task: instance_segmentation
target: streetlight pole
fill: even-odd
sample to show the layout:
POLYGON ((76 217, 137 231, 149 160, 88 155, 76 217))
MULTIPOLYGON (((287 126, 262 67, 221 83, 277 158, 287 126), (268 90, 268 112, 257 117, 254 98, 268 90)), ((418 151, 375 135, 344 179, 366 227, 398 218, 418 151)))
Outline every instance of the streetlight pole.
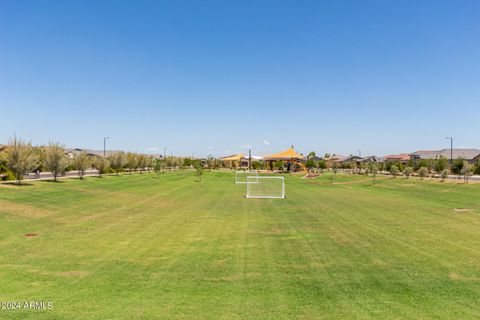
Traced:
POLYGON ((450 145, 450 169, 452 168, 453 164, 453 137, 447 137, 445 138, 450 140, 451 147, 450 145))
POLYGON ((106 140, 111 138, 109 137, 104 137, 104 145, 103 156, 105 159, 106 155, 106 140))

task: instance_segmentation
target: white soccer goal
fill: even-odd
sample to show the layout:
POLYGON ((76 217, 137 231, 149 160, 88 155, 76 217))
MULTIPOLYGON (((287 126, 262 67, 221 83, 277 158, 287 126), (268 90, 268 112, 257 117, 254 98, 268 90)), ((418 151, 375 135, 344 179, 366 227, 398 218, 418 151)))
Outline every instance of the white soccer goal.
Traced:
POLYGON ((247 181, 246 185, 247 187, 246 198, 285 198, 285 182, 283 176, 247 176, 247 181))
MULTIPOLYGON (((258 172, 250 171, 236 171, 235 174, 235 184, 246 184, 247 182, 247 177, 250 176, 256 178, 258 182, 258 172)), ((252 183, 256 183, 256 181, 254 180, 249 181, 252 183)))

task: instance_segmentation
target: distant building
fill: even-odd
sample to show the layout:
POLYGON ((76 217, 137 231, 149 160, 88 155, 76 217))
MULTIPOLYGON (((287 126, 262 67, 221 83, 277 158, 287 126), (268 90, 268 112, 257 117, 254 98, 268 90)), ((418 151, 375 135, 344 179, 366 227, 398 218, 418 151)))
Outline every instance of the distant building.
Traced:
POLYGON ((384 159, 381 157, 374 156, 372 155, 373 156, 368 156, 363 158, 360 162, 365 163, 380 163, 384 162, 384 159))
POLYGON ((359 156, 352 155, 348 157, 346 157, 342 160, 340 162, 344 164, 354 164, 359 165, 363 160, 363 158, 359 156))
MULTIPOLYGON (((409 154, 410 159, 414 161, 423 159, 427 159, 433 160, 437 159, 442 156, 446 158, 446 159, 450 159, 451 155, 451 149, 443 149, 441 150, 422 150, 409 154)), ((462 148, 454 148, 452 151, 452 158, 455 159, 462 158, 471 163, 474 163, 480 160, 480 149, 462 148)))
POLYGON ((389 162, 387 161, 394 162, 399 162, 406 165, 411 159, 410 155, 405 153, 403 154, 399 154, 385 155, 383 158, 385 162, 389 162))
POLYGON ((331 156, 322 158, 327 162, 332 163, 339 163, 344 161, 344 160, 348 158, 346 156, 338 155, 333 155, 331 156))
MULTIPOLYGON (((93 157, 103 157, 105 151, 101 150, 83 149, 79 148, 75 148, 73 149, 67 149, 66 148, 65 153, 69 158, 72 158, 76 155, 80 153, 85 152, 88 156, 93 157)), ((113 154, 123 151, 119 150, 106 150, 105 152, 105 156, 108 157, 113 154)), ((163 156, 159 154, 145 154, 143 155, 150 156, 157 159, 161 159, 163 156)), ((139 154, 141 153, 137 153, 135 154, 139 154)))

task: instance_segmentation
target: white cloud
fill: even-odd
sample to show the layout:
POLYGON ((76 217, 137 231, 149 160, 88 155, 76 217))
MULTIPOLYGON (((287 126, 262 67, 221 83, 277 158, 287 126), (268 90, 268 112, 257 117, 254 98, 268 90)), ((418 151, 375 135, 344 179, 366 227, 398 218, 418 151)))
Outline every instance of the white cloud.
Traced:
POLYGON ((264 140, 263 142, 265 145, 269 145, 270 143, 268 141, 264 140))
POLYGON ((146 150, 149 151, 158 151, 161 149, 158 147, 147 147, 146 150))
POLYGON ((252 145, 248 144, 244 145, 240 148, 246 149, 248 149, 252 148, 252 145))
POLYGON ((213 148, 215 147, 211 146, 206 147, 210 150, 215 149, 213 148))

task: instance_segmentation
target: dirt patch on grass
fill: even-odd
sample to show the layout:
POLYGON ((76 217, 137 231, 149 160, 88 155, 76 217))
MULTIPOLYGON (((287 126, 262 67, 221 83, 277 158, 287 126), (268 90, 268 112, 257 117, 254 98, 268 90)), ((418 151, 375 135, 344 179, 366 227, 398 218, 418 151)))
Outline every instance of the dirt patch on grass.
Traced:
POLYGON ((454 211, 460 213, 464 212, 468 212, 472 211, 472 209, 464 208, 455 208, 454 211))
POLYGON ((449 279, 453 281, 480 281, 480 278, 478 277, 471 277, 465 276, 455 273, 449 273, 449 279))
POLYGON ((0 212, 5 212, 12 215, 29 218, 35 218, 46 217, 51 213, 47 210, 38 208, 31 205, 19 203, 11 201, 5 200, 0 200, 0 212))
POLYGON ((39 235, 36 233, 28 233, 24 235, 26 236, 24 237, 35 237, 39 235))
POLYGON ((247 280, 251 280, 258 279, 261 277, 261 273, 257 272, 247 272, 249 273, 241 274, 234 274, 226 276, 221 277, 209 278, 205 279, 208 281, 217 282, 231 282, 247 280))
POLYGON ((68 271, 64 272, 58 272, 57 275, 63 277, 84 277, 88 275, 88 272, 82 271, 68 271))

